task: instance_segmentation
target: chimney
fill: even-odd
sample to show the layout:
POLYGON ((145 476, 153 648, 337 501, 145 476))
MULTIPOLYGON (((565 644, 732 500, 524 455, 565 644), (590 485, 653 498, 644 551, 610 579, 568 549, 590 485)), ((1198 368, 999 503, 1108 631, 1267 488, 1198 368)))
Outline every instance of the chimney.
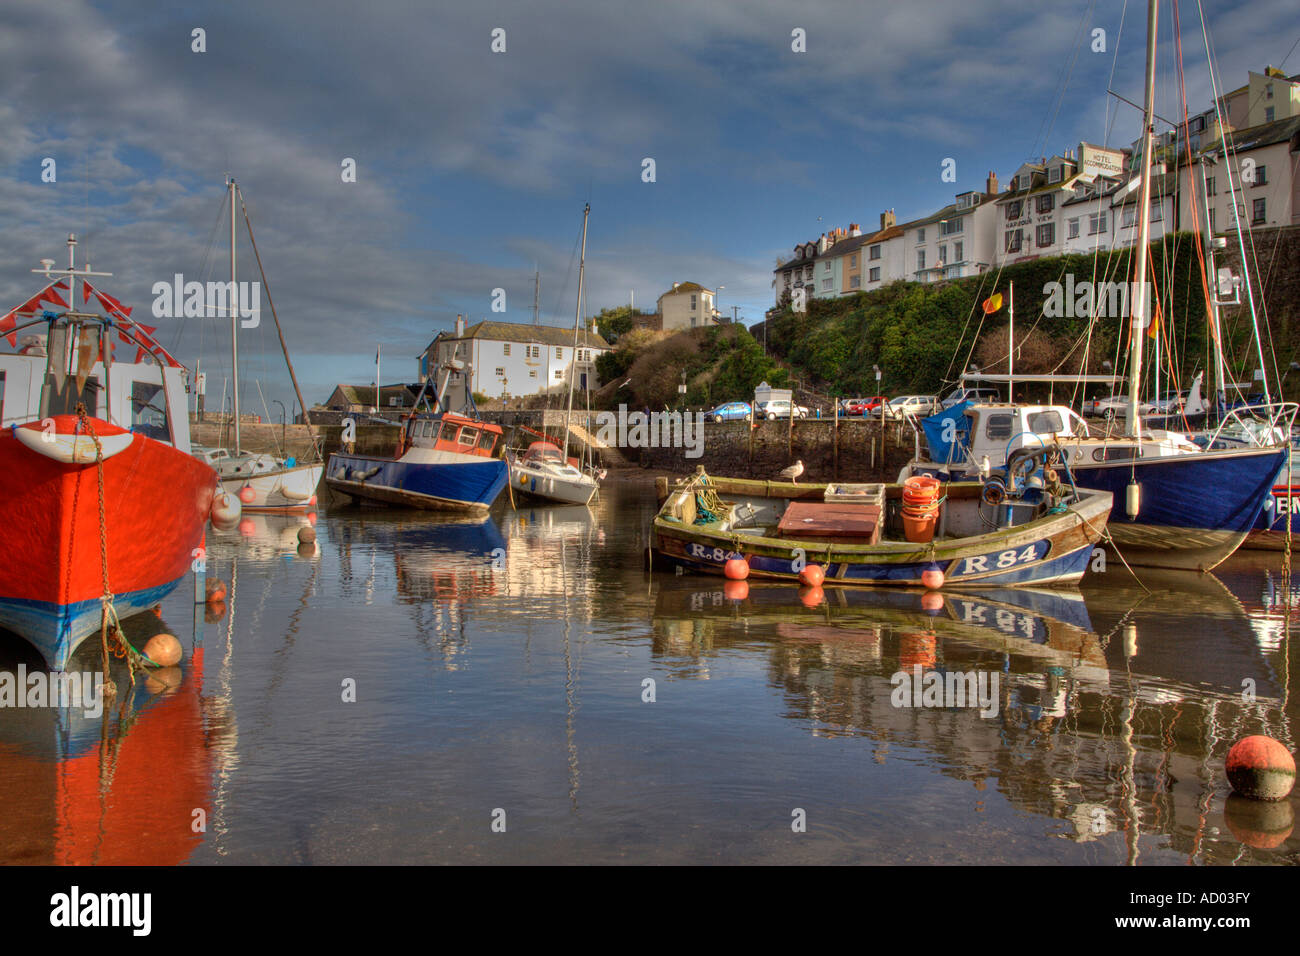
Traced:
POLYGON ((896 225, 896 219, 894 209, 888 209, 880 215, 880 227, 882 231, 896 225))
POLYGON ((999 190, 999 184, 997 175, 994 171, 990 171, 986 181, 986 195, 996 195, 999 190))
POLYGON ((861 235, 860 223, 851 223, 849 229, 849 237, 856 237, 861 235))

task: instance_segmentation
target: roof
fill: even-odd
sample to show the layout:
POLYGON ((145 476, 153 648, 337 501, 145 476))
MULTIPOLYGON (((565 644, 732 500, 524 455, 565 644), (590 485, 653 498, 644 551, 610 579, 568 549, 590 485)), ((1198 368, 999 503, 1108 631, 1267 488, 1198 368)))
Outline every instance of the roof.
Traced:
POLYGON ((686 282, 677 283, 675 287, 665 292, 658 298, 662 298, 667 295, 684 293, 689 292, 713 292, 698 283, 686 282))
POLYGON ((819 258, 830 258, 850 253, 859 248, 902 236, 903 226, 894 225, 872 234, 846 238, 827 248, 825 252, 809 257, 792 259, 777 266, 772 272, 779 273, 788 269, 801 268, 819 258))
MULTIPOLYGON (((458 337, 451 333, 438 333, 441 340, 472 339, 545 345, 559 347, 572 347, 574 340, 574 330, 556 326, 524 324, 500 321, 483 320, 476 324, 468 327, 463 335, 458 337)), ((597 333, 581 330, 578 334, 578 347, 608 349, 612 346, 597 333)))
MULTIPOLYGON (((352 385, 340 384, 335 386, 335 391, 341 393, 344 400, 350 404, 368 406, 375 406, 375 385, 352 385)), ((410 404, 419 386, 413 386, 405 384, 380 385, 380 406, 386 406, 390 398, 395 397, 404 399, 406 404, 410 404)))

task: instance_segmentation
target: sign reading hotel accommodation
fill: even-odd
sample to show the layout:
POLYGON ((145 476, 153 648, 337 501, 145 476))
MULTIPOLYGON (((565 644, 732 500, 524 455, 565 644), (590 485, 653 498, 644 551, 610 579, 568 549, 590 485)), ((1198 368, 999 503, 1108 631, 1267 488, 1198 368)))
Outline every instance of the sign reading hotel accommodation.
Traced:
POLYGON ((1079 153, 1080 172, 1096 176, 1119 177, 1123 174, 1123 151, 1102 148, 1085 143, 1081 143, 1079 153))

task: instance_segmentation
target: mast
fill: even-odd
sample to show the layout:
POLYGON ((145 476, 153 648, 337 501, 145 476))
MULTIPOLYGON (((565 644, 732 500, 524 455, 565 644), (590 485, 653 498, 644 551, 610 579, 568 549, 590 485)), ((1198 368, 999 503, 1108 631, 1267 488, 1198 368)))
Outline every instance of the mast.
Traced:
POLYGON ((1154 101, 1156 40, 1158 0, 1148 0, 1148 34, 1141 160, 1142 164, 1138 210, 1139 228, 1135 251, 1137 257, 1133 293, 1129 298, 1131 316, 1130 329, 1130 365, 1128 407, 1128 436, 1140 439, 1139 396, 1143 342, 1147 319, 1147 259, 1150 229, 1149 214, 1154 124, 1153 105, 1154 101))
POLYGON ((533 310, 534 327, 539 325, 539 302, 540 280, 540 272, 535 270, 535 288, 533 310))
POLYGON ((1014 403, 1013 393, 1014 385, 1014 360, 1015 350, 1014 327, 1014 285, 1012 281, 1009 285, 1008 303, 1009 313, 1009 345, 1008 368, 1008 403, 1014 403))
POLYGON ((234 178, 229 176, 227 184, 230 197, 230 257, 231 279, 229 298, 232 336, 233 420, 234 456, 241 455, 238 359, 238 328, 239 324, 238 305, 239 299, 236 281, 236 184, 234 178))
POLYGON ((569 374, 568 402, 566 414, 565 433, 564 443, 562 452, 566 461, 568 457, 568 443, 570 432, 570 422, 572 411, 574 381, 576 370, 576 360, 581 312, 582 308, 585 259, 585 247, 590 206, 588 202, 584 207, 584 215, 581 246, 577 304, 575 319, 573 346, 569 374))

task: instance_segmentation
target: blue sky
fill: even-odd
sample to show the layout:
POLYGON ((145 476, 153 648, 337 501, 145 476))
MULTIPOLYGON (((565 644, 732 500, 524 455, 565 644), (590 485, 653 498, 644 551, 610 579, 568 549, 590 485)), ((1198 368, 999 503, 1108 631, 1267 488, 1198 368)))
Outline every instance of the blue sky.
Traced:
MULTIPOLYGON (((198 280, 229 277, 220 213, 228 171, 243 185, 269 282, 309 404, 324 399, 335 382, 372 382, 375 347, 383 345, 385 382, 415 378, 415 354, 457 314, 531 321, 533 267, 540 269, 543 321, 571 325, 576 293, 575 249, 584 202, 591 201, 585 314, 629 300, 647 308, 676 280, 721 286, 720 306, 753 324, 771 303, 771 269, 796 243, 852 221, 874 229, 882 209, 895 208, 900 221, 930 213, 996 171, 1004 184, 1021 161, 1087 142, 1127 145, 1137 134, 1138 114, 1106 96, 1107 87, 1141 100, 1145 4, 1068 0, 1027 7, 1019 2, 656 2, 474 3, 205 2, 154 7, 82 0, 6 0, 0 18, 0 212, 0 296, 13 305, 34 292, 32 269, 43 256, 65 262, 65 234, 76 231, 94 268, 115 273, 103 286, 147 313, 152 283, 178 272, 198 280), (507 314, 490 313, 492 289, 507 290, 507 314), (45 156, 57 159, 57 183, 39 178, 45 156), (357 182, 341 181, 342 159, 356 159, 357 182), (942 161, 956 160, 957 183, 940 180, 942 161), (1106 30, 1106 52, 1092 53, 1093 29, 1106 30), (645 157, 655 159, 656 182, 641 181, 645 157), (194 28, 205 30, 206 53, 192 52, 194 28), (791 50, 794 29, 806 31, 806 53, 791 50), (505 29, 505 53, 490 50, 496 28, 505 29)), ((1267 64, 1300 73, 1300 22, 1292 0, 1239 3, 1204 3, 1221 82, 1230 90, 1267 64)), ((191 368, 201 356, 212 383, 229 372, 228 334, 216 321, 162 320, 157 337, 191 368)), ((269 321, 240 340, 246 376, 260 379, 267 402, 292 399, 269 321)), ((1196 6, 1182 3, 1182 33, 1190 108, 1209 106, 1210 87, 1196 6)), ((1161 0, 1159 113, 1176 115, 1171 5, 1161 0)), ((240 241, 241 278, 256 279, 248 243, 240 241)), ((262 403, 250 381, 244 408, 259 411, 262 403)))

